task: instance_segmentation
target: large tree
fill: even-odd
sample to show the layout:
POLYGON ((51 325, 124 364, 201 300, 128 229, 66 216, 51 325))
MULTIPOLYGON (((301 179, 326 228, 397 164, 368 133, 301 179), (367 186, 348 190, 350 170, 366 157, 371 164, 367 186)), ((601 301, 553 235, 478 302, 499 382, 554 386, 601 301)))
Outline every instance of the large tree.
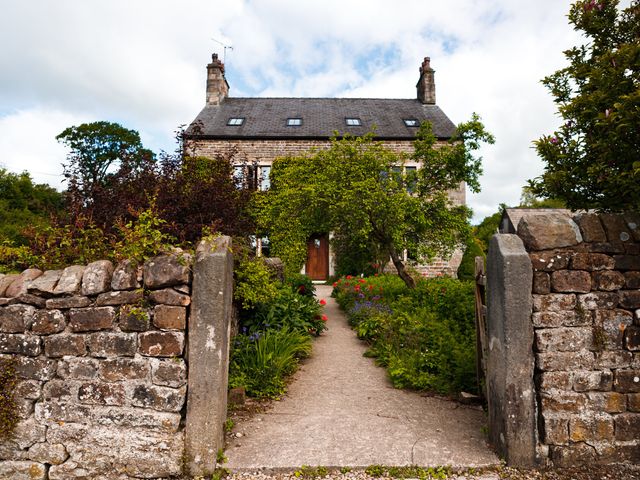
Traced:
POLYGON ((469 233, 470 210, 465 206, 452 204, 447 193, 465 181, 474 192, 479 190, 478 177, 481 171, 480 159, 473 155, 483 141, 492 143, 493 139, 475 114, 469 122, 459 125, 455 136, 446 144, 438 144, 429 123, 422 124, 417 135, 412 156, 422 166, 415 172, 403 173, 402 167, 408 158, 383 147, 372 135, 333 139, 330 147, 302 157, 290 157, 276 160, 271 170, 271 189, 256 199, 258 226, 270 236, 273 253, 282 257, 290 271, 298 271, 306 259, 306 240, 312 233, 335 232, 334 242, 347 241, 351 248, 373 248, 376 254, 382 252, 391 259, 400 276, 409 287, 415 286, 415 281, 406 270, 402 257, 403 249, 411 252, 419 259, 428 260, 437 255, 446 255, 463 243, 469 233))
POLYGON ((544 136, 535 142, 538 153, 546 163, 544 174, 530 182, 533 194, 563 200, 571 209, 590 208, 611 211, 619 211, 640 208, 640 105, 640 0, 632 0, 627 8, 620 8, 618 0, 580 0, 572 5, 568 18, 574 29, 584 34, 586 43, 564 51, 568 65, 542 80, 555 98, 563 123, 554 133, 544 136))

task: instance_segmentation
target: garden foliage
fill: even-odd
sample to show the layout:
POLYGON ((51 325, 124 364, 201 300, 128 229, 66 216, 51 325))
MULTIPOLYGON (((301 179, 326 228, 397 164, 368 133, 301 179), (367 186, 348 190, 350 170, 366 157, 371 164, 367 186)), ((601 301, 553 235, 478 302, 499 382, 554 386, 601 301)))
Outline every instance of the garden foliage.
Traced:
POLYGON ((445 277, 419 280, 415 289, 410 289, 395 275, 382 275, 365 278, 342 278, 334 284, 334 295, 337 301, 346 312, 350 323, 360 338, 369 343, 368 355, 376 358, 377 363, 385 367, 394 386, 436 392, 442 394, 453 394, 460 391, 474 392, 476 388, 474 301, 472 283, 445 277))

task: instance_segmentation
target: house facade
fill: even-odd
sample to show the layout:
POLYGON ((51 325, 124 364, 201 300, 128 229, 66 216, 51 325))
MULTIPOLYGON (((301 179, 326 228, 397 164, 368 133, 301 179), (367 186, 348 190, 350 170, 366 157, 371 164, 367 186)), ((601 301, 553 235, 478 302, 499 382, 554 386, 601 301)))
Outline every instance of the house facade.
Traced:
MULTIPOLYGON (((186 131, 185 144, 189 154, 210 157, 224 157, 233 162, 235 175, 261 189, 269 188, 269 174, 273 161, 279 157, 302 155, 311 149, 328 148, 335 133, 362 136, 375 129, 374 138, 390 150, 411 154, 418 126, 425 121, 430 121, 438 141, 445 142, 454 134, 455 126, 436 103, 434 72, 430 65, 430 60, 427 56, 420 67, 416 99, 337 98, 237 98, 230 96, 223 63, 213 54, 211 63, 207 65, 206 104, 186 131)), ((323 280, 334 273, 328 235, 317 235, 309 239, 307 261, 303 272, 316 280, 323 280)), ((427 276, 439 274, 455 275, 461 260, 461 252, 456 252, 451 258, 438 260, 428 265, 414 265, 417 269, 427 276)), ((465 187, 461 184, 459 189, 449 192, 450 197, 455 204, 465 204, 465 187)), ((403 168, 408 170, 420 167, 416 162, 408 161, 403 168)))

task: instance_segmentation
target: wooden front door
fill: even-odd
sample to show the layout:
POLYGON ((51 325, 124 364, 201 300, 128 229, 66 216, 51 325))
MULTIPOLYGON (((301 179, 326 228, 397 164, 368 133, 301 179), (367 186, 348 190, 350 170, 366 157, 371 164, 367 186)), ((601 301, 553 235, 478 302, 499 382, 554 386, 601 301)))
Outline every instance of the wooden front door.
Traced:
POLYGON ((329 273, 329 242, 327 233, 320 235, 314 235, 309 238, 307 245, 307 249, 306 274, 313 280, 327 280, 329 273))

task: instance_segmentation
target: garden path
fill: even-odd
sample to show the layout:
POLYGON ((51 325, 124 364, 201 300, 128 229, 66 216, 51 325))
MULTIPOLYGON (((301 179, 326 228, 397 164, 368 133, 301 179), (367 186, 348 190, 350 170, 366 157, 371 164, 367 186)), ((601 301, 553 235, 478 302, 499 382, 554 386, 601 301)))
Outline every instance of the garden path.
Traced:
POLYGON ((483 411, 444 399, 425 396, 418 393, 394 389, 387 378, 385 370, 376 366, 371 358, 362 357, 366 347, 349 327, 346 318, 330 295, 331 286, 317 286, 317 296, 328 301, 323 311, 328 317, 328 330, 314 342, 313 354, 299 369, 289 387, 287 395, 265 412, 235 426, 234 433, 226 451, 228 462, 225 467, 233 471, 255 470, 259 468, 274 469, 289 469, 305 465, 335 467, 360 467, 376 464, 395 466, 415 465, 424 466, 448 465, 455 466, 481 466, 497 464, 499 459, 489 449, 481 430, 485 422, 483 411))

